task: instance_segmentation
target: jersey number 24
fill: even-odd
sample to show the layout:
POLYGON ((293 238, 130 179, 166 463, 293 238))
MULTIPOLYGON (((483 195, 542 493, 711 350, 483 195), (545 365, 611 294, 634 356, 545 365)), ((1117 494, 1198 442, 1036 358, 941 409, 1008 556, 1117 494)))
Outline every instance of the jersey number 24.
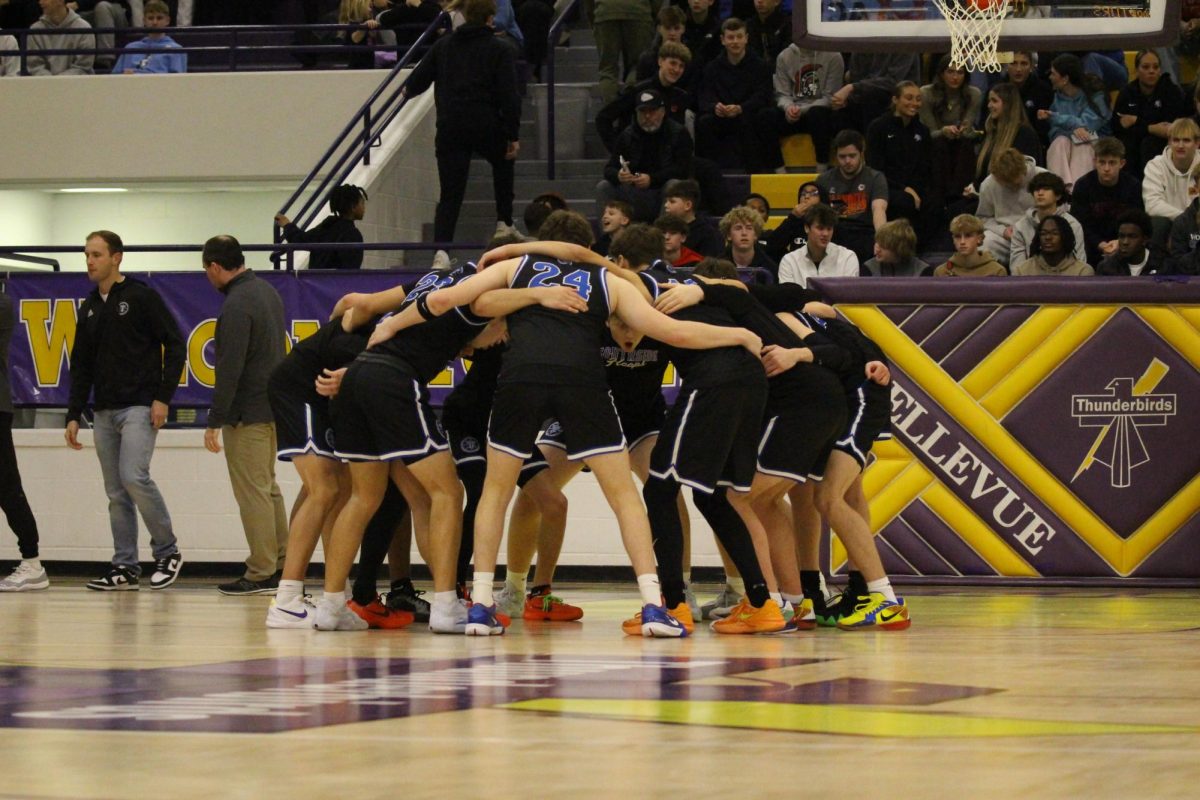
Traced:
POLYGON ((546 262, 537 262, 532 265, 532 269, 537 273, 530 281, 528 285, 532 289, 546 286, 563 285, 572 287, 585 301, 589 300, 592 289, 591 280, 591 272, 583 269, 578 269, 563 275, 561 270, 557 265, 546 262))

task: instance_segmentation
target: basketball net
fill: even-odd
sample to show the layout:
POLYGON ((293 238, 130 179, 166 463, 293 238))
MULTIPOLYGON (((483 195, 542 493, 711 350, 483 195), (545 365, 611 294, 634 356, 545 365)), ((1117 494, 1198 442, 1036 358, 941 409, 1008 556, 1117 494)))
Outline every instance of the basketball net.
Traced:
POLYGON ((950 56, 952 66, 970 71, 996 72, 1000 70, 1002 61, 997 56, 997 48, 1003 21, 1010 11, 1010 0, 932 0, 949 26, 952 47, 950 56))

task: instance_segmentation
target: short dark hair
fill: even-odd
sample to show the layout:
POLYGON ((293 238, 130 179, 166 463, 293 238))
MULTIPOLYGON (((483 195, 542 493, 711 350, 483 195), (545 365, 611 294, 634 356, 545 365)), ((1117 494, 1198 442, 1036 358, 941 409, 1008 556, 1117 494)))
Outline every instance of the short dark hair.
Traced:
POLYGON ((818 203, 807 211, 804 220, 805 227, 810 226, 818 225, 831 228, 836 227, 838 216, 836 212, 829 206, 822 203, 818 203))
POLYGON ((594 234, 590 223, 580 213, 563 210, 555 210, 549 214, 538 230, 538 239, 545 241, 556 241, 572 243, 585 247, 590 247, 594 242, 594 234))
POLYGON ((662 214, 654 221, 653 226, 663 233, 680 233, 686 236, 689 231, 689 225, 681 218, 672 214, 662 214))
POLYGON ((699 277, 723 279, 738 279, 737 266, 729 260, 709 257, 703 259, 696 264, 692 270, 693 274, 699 277))
POLYGON ((545 205, 552 210, 569 210, 569 206, 565 198, 559 193, 555 191, 548 191, 539 194, 533 198, 532 202, 545 205))
POLYGON ((543 203, 534 201, 529 203, 524 209, 522 216, 527 232, 531 235, 536 235, 539 229, 553 210, 547 205, 543 203))
POLYGON ((1069 201, 1069 196, 1064 182, 1062 178, 1053 172, 1044 171, 1038 173, 1032 177, 1028 185, 1028 190, 1032 195, 1036 190, 1046 188, 1055 192, 1059 199, 1059 204, 1069 201))
POLYGON ((737 31, 746 31, 747 29, 746 23, 736 17, 731 16, 724 21, 721 26, 721 31, 722 37, 726 32, 737 31))
POLYGON ((202 259, 205 266, 215 263, 227 271, 235 271, 245 265, 245 259, 239 241, 231 235, 218 235, 207 240, 203 248, 202 259))
POLYGON ((1153 229, 1151 219, 1148 213, 1140 209, 1132 209, 1120 214, 1116 220, 1116 227, 1119 229, 1121 225, 1130 224, 1135 225, 1139 227, 1147 239, 1151 238, 1153 229))
POLYGON ((613 199, 605 202, 605 208, 613 208, 630 220, 634 220, 634 211, 632 205, 622 200, 613 199))
POLYGON ((699 185, 697 181, 690 179, 676 179, 668 183, 663 191, 663 199, 675 197, 690 200, 694 206, 698 205, 701 194, 699 185))
POLYGON ((658 13, 657 18, 657 24, 665 28, 678 27, 685 27, 687 20, 687 16, 683 10, 678 6, 668 4, 664 4, 658 13))
POLYGON ((364 201, 368 199, 366 191, 361 187, 350 184, 343 184, 336 187, 331 191, 329 201, 331 211, 338 216, 344 216, 353 210, 360 200, 364 201))
POLYGON ((750 200, 757 199, 761 201, 769 210, 771 207, 770 200, 760 193, 756 192, 751 192, 742 201, 741 205, 748 205, 750 200))
POLYGON ((1043 225, 1051 223, 1058 229, 1062 245, 1062 252, 1069 256, 1073 256, 1076 244, 1076 238, 1071 226, 1061 215, 1050 215, 1039 222, 1035 230, 1035 235, 1030 248, 1030 253, 1034 256, 1042 254, 1040 235, 1040 230, 1043 225))
POLYGON ((856 147, 860 153, 865 152, 865 140, 862 133, 856 130, 847 128, 842 130, 837 133, 832 142, 831 149, 834 154, 839 150, 851 146, 856 147))
POLYGON ((94 238, 98 238, 102 240, 106 243, 110 255, 119 253, 123 253, 123 242, 120 236, 114 232, 107 230, 100 230, 89 233, 85 239, 85 242, 94 238))
POLYGON ((656 227, 642 223, 637 223, 628 226, 614 235, 609 251, 609 257, 615 260, 623 256, 633 268, 644 267, 663 257, 664 247, 663 232, 656 227))
POLYGON ((497 8, 496 0, 464 0, 460 8, 466 23, 485 24, 489 18, 496 16, 497 8))

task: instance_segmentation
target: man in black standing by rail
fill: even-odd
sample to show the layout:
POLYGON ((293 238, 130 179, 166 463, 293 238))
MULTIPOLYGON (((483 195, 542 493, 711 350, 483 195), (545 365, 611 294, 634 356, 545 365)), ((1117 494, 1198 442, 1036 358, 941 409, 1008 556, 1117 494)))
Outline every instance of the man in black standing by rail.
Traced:
MULTIPOLYGON (((413 71, 406 84, 405 93, 409 98, 423 92, 434 82, 437 119, 435 146, 440 182, 440 196, 435 215, 434 238, 436 242, 452 242, 465 191, 471 157, 476 152, 491 164, 497 219, 496 234, 513 232, 514 162, 519 150, 520 98, 517 88, 514 51, 496 38, 491 24, 496 12, 496 0, 466 0, 461 8, 466 22, 447 37, 439 40, 413 71)), ((449 266, 448 254, 438 250, 433 266, 440 269, 449 266)))

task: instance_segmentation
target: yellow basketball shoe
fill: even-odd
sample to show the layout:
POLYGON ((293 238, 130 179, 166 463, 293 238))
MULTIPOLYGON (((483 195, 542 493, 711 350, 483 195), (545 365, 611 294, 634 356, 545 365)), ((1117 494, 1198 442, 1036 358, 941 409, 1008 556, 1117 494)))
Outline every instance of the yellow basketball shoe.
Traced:
POLYGON ((883 593, 873 592, 858 598, 858 602, 853 611, 838 620, 837 627, 843 630, 868 630, 872 629, 893 630, 901 630, 909 628, 911 624, 908 607, 901 602, 889 601, 883 593))
POLYGON ((779 606, 774 600, 769 598, 760 609, 753 607, 744 597, 725 619, 715 621, 710 625, 713 631, 723 634, 749 634, 772 633, 782 631, 788 624, 779 606))

